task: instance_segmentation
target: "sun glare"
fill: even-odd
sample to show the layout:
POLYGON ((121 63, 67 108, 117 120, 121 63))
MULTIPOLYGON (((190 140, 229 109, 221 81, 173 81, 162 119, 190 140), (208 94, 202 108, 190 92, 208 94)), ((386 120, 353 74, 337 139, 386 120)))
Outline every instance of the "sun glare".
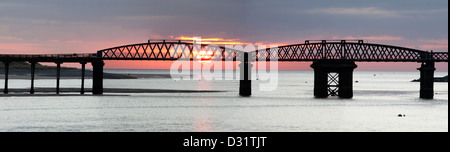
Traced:
MULTIPOLYGON (((239 42, 239 39, 233 39, 215 38, 202 38, 200 39, 202 44, 206 44, 223 45, 248 45, 252 43, 239 42)), ((181 37, 176 37, 176 39, 181 40, 194 40, 198 41, 195 37, 191 37, 179 36, 181 37)))
POLYGON ((211 51, 205 51, 203 50, 199 52, 197 56, 197 60, 201 63, 207 63, 211 62, 212 57, 213 59, 214 53, 211 51))

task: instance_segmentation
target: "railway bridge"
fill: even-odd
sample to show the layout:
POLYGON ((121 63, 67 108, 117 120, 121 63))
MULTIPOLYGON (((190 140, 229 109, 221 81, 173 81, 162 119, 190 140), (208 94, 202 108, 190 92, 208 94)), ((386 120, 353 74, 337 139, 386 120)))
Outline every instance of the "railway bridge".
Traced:
POLYGON ((262 60, 270 62, 313 62, 311 66, 314 70, 314 96, 318 98, 325 98, 329 96, 338 96, 341 98, 353 98, 353 71, 357 66, 356 62, 414 62, 420 64, 420 98, 428 99, 432 99, 434 95, 434 89, 433 91, 435 64, 437 62, 448 62, 448 52, 430 52, 397 46, 380 44, 366 43, 362 40, 308 40, 301 44, 295 44, 246 52, 225 47, 202 44, 196 44, 195 42, 177 41, 149 41, 148 42, 121 46, 100 50, 91 54, 37 54, 33 55, 15 54, 0 54, 0 62, 5 63, 5 85, 3 90, 4 94, 8 94, 8 86, 9 64, 12 62, 29 62, 31 66, 31 81, 30 94, 34 94, 34 74, 36 62, 54 62, 57 66, 57 80, 56 93, 59 94, 60 66, 62 63, 73 62, 82 64, 82 74, 81 79, 82 83, 80 93, 84 94, 85 65, 90 62, 93 67, 93 76, 92 93, 96 95, 103 94, 103 67, 106 60, 167 60, 171 61, 180 60, 194 61, 203 55, 200 51, 207 52, 212 56, 207 60, 218 61, 233 61, 240 62, 241 76, 239 90, 241 96, 251 96, 251 71, 253 62, 257 62, 262 60))

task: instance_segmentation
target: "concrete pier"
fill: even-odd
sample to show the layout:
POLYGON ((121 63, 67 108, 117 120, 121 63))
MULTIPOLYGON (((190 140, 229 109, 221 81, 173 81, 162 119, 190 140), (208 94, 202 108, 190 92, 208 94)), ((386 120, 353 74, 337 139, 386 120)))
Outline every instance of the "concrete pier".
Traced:
POLYGON ((37 62, 30 61, 32 62, 30 62, 31 66, 31 83, 30 90, 30 94, 34 94, 35 93, 34 86, 35 72, 35 66, 37 62))
POLYGON ((5 69, 5 78, 4 87, 4 91, 3 89, 4 94, 8 94, 9 93, 8 91, 8 87, 9 71, 9 66, 11 62, 7 61, 4 61, 5 69))
POLYGON ((56 74, 56 94, 59 94, 60 92, 60 80, 61 66, 62 62, 58 61, 54 63, 58 64, 57 65, 56 74))
POLYGON ((357 66, 354 61, 344 60, 320 60, 314 62, 311 66, 314 70, 314 96, 318 98, 325 98, 332 94, 337 94, 341 98, 353 98, 353 71, 357 66), (338 73, 338 82, 339 84, 331 86, 329 80, 328 74, 332 72, 338 73), (331 91, 330 87, 338 87, 337 92, 329 92, 331 91))
POLYGON ((92 62, 93 70, 93 80, 92 93, 95 95, 99 95, 103 94, 103 68, 105 64, 103 60, 97 60, 92 62))
POLYGON ((317 69, 319 70, 314 70, 314 96, 317 98, 325 98, 329 96, 328 91, 328 76, 326 71, 317 69))
POLYGON ((420 68, 417 69, 420 71, 420 98, 425 99, 433 99, 434 97, 434 71, 436 70, 435 66, 435 62, 429 61, 430 62, 426 62, 422 63, 420 68))
POLYGON ((240 68, 240 80, 239 95, 242 96, 246 97, 251 96, 252 92, 251 83, 251 70, 253 65, 250 63, 249 62, 248 57, 248 53, 246 52, 244 52, 244 60, 239 64, 240 68))
POLYGON ((87 62, 83 61, 79 63, 82 65, 81 74, 81 87, 80 94, 82 94, 82 96, 85 92, 84 84, 85 82, 85 66, 87 62))

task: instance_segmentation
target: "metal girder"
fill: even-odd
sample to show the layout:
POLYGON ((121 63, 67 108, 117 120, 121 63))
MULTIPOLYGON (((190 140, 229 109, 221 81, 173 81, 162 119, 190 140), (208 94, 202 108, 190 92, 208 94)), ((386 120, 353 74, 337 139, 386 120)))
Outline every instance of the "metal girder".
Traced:
POLYGON ((258 50, 251 53, 254 61, 263 59, 266 60, 291 61, 304 61, 329 60, 346 60, 370 62, 422 62, 427 61, 444 62, 448 62, 448 52, 428 52, 414 49, 380 44, 362 43, 362 41, 354 42, 348 42, 342 39, 340 42, 323 40, 321 43, 310 43, 307 41, 303 44, 298 44, 276 47, 278 48, 269 48, 262 50, 258 50), (279 50, 276 56, 272 55, 275 50, 279 50))
POLYGON ((332 72, 328 73, 328 84, 327 82, 328 90, 328 94, 331 96, 339 96, 339 73, 337 72, 332 72))
POLYGON ((235 61, 242 56, 243 52, 241 51, 230 49, 224 47, 211 45, 201 44, 203 45, 176 41, 161 41, 163 42, 142 43, 116 47, 102 50, 99 50, 102 54, 101 58, 104 60, 200 60, 203 58, 207 58, 211 60, 220 61, 235 61))

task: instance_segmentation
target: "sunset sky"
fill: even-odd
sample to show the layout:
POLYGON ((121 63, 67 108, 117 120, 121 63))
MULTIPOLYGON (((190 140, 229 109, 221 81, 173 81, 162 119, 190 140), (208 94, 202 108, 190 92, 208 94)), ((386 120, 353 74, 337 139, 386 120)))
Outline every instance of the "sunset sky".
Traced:
MULTIPOLYGON (((222 43, 243 44, 269 44, 281 45, 302 43, 306 40, 339 39, 362 39, 372 43, 378 43, 439 52, 448 52, 448 0, 440 0, 313 0, 306 1, 279 0, 150 0, 0 0, 0 54, 81 53, 91 53, 103 49, 122 45, 145 42, 149 39, 179 39, 197 36, 222 43)), ((416 70, 420 65, 416 63, 358 63, 360 70, 416 70)), ((157 69, 170 67, 170 62, 112 62, 108 61, 105 68, 120 68, 157 69)), ((283 70, 310 70, 308 63, 283 63, 279 68, 283 70)), ((448 63, 438 63, 437 67, 439 71, 448 71, 448 63)))

